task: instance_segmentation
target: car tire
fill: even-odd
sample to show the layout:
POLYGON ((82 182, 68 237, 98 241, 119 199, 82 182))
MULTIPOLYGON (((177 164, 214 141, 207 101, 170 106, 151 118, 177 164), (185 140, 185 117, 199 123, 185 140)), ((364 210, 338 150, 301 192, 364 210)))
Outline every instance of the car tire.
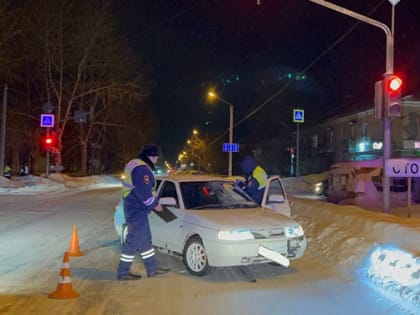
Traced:
POLYGON ((183 262, 187 270, 191 275, 198 276, 203 276, 207 274, 209 270, 209 266, 207 254, 204 246, 202 241, 199 236, 195 236, 190 238, 186 244, 184 248, 183 255, 183 262))

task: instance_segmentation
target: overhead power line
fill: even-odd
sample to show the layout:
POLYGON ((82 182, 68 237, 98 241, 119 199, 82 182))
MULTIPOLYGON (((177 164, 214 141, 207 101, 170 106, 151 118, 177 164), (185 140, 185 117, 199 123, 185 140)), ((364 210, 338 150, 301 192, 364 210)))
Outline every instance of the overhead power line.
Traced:
MULTIPOLYGON (((306 74, 308 70, 312 68, 314 65, 326 55, 345 38, 359 25, 363 22, 357 21, 343 34, 327 48, 320 54, 308 65, 304 69, 300 71, 298 75, 302 75, 306 74)), ((255 108, 238 121, 234 123, 234 127, 238 126, 253 116, 279 95, 291 85, 293 81, 290 81, 265 100, 264 102, 255 108)), ((208 144, 210 145, 216 143, 224 137, 228 133, 229 129, 226 129, 223 133, 215 139, 208 144)), ((388 0, 380 0, 376 6, 367 14, 370 16, 384 3, 388 0)))

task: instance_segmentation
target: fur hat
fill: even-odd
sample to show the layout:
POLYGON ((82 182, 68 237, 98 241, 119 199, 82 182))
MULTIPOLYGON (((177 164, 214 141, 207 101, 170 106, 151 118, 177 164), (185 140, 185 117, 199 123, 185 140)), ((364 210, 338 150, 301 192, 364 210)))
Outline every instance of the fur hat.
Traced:
POLYGON ((248 175, 252 173, 253 171, 257 166, 257 164, 253 157, 248 155, 242 160, 241 161, 239 164, 243 172, 248 175))
POLYGON ((159 156, 159 148, 157 145, 153 144, 147 144, 143 146, 141 153, 141 155, 146 156, 159 156))

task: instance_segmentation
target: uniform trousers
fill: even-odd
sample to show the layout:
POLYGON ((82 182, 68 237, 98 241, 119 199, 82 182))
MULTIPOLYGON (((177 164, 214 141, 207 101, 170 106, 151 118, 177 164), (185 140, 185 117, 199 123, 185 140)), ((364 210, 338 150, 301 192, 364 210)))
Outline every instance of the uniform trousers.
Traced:
POLYGON ((126 239, 122 247, 117 273, 118 276, 124 276, 130 274, 130 268, 134 260, 136 254, 139 253, 145 268, 148 275, 153 273, 158 269, 158 265, 154 249, 152 245, 152 238, 149 223, 148 212, 144 211, 139 211, 135 216, 131 216, 129 221, 126 222, 128 231, 126 239))

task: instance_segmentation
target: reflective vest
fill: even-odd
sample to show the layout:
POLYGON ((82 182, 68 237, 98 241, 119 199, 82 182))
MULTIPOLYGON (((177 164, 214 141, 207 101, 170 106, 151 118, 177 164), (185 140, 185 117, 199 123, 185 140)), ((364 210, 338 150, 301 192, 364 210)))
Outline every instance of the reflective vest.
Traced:
MULTIPOLYGON (((140 159, 132 159, 126 166, 124 170, 125 176, 125 177, 122 182, 123 188, 123 196, 124 198, 128 196, 131 191, 131 190, 135 188, 132 181, 132 172, 134 168, 138 166, 145 165, 152 171, 147 163, 140 159)), ((156 182, 155 180, 155 185, 152 193, 153 193, 154 196, 156 193, 155 189, 156 187, 156 182)))
POLYGON ((258 190, 264 189, 267 183, 267 175, 264 170, 264 169, 259 166, 258 166, 253 170, 252 177, 254 177, 258 183, 258 190))

